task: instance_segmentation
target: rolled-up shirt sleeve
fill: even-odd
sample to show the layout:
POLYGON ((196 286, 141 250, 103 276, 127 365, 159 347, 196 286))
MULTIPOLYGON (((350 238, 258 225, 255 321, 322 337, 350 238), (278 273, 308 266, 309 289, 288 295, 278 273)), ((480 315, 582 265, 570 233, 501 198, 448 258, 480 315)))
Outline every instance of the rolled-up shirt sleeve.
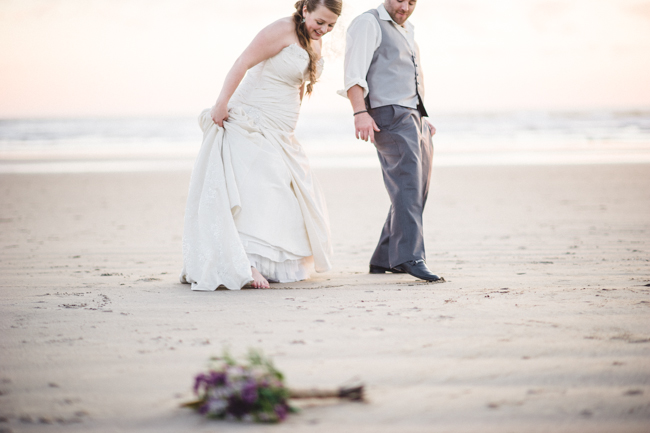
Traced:
POLYGON ((346 49, 344 65, 344 88, 336 93, 347 98, 347 91, 353 86, 358 85, 364 89, 364 98, 369 94, 368 84, 366 80, 367 74, 371 64, 374 53, 381 43, 381 29, 374 16, 368 13, 364 13, 353 20, 348 29, 346 39, 346 49))

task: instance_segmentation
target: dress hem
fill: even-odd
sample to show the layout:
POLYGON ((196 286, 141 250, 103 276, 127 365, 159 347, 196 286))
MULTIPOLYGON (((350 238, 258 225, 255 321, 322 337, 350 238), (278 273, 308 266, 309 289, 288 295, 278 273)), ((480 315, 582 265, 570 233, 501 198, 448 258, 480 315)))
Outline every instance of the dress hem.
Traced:
POLYGON ((313 256, 305 257, 295 260, 288 260, 281 262, 276 262, 262 256, 255 254, 247 253, 251 266, 258 270, 267 280, 282 283, 286 283, 300 281, 308 279, 314 270, 314 265, 313 256))

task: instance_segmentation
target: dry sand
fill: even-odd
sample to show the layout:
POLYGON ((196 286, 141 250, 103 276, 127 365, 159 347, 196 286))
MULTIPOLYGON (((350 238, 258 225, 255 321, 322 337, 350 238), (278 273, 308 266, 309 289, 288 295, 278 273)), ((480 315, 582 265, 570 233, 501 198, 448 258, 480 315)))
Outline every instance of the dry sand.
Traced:
POLYGON ((450 282, 430 285, 404 275, 367 275, 367 263, 388 208, 379 170, 318 170, 329 204, 336 255, 333 270, 303 283, 274 285, 272 289, 197 293, 178 283, 183 212, 190 173, 1 175, 0 184, 0 432, 210 432, 215 431, 336 432, 649 432, 650 422, 650 165, 454 167, 437 168, 425 219, 429 266, 450 282), (357 378, 368 385, 368 404, 338 403, 308 407, 279 427, 208 421, 177 405, 191 397, 192 376, 227 345, 237 355, 251 347, 262 348, 286 374, 289 385, 331 387, 357 378))

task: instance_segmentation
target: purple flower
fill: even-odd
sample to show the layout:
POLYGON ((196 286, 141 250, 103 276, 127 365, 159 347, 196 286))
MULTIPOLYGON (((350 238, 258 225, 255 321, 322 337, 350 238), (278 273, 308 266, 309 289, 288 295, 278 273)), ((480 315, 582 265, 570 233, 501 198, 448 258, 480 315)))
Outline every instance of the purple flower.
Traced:
POLYGON ((198 410, 201 415, 206 415, 208 413, 209 409, 209 408, 208 404, 203 404, 198 410))
POLYGON ((279 420, 282 421, 287 417, 288 411, 286 404, 279 404, 275 406, 274 410, 279 420))
POLYGON ((206 376, 204 374, 200 373, 195 377, 195 381, 193 389, 195 394, 199 392, 198 391, 202 383, 206 382, 205 381, 206 376))
POLYGON ((211 386, 221 386, 226 384, 227 379, 227 375, 223 372, 211 371, 208 377, 206 377, 206 383, 210 385, 211 386))
POLYGON ((244 385, 241 394, 242 399, 247 403, 251 404, 256 402, 258 397, 257 389, 257 385, 255 381, 251 380, 244 385))
POLYGON ((225 384, 227 378, 225 373, 216 371, 211 371, 207 374, 198 374, 195 378, 194 389, 193 387, 195 393, 197 393, 202 386, 205 389, 216 386, 221 386, 225 384))
POLYGON ((253 408, 253 406, 247 402, 233 395, 228 401, 227 413, 233 416, 238 419, 240 419, 245 415, 251 412, 253 408))

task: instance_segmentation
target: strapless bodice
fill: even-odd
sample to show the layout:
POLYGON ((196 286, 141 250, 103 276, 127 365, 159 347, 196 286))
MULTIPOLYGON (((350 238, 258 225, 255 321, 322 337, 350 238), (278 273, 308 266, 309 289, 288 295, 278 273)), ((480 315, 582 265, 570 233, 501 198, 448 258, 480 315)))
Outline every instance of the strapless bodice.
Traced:
MULTIPOLYGON (((276 55, 258 64, 249 70, 229 102, 229 108, 241 107, 253 122, 259 126, 276 128, 286 132, 293 132, 297 123, 300 106, 300 88, 309 78, 308 67, 309 59, 308 52, 295 43, 284 48, 276 55)), ((318 76, 322 72, 323 58, 318 63, 318 76)))

